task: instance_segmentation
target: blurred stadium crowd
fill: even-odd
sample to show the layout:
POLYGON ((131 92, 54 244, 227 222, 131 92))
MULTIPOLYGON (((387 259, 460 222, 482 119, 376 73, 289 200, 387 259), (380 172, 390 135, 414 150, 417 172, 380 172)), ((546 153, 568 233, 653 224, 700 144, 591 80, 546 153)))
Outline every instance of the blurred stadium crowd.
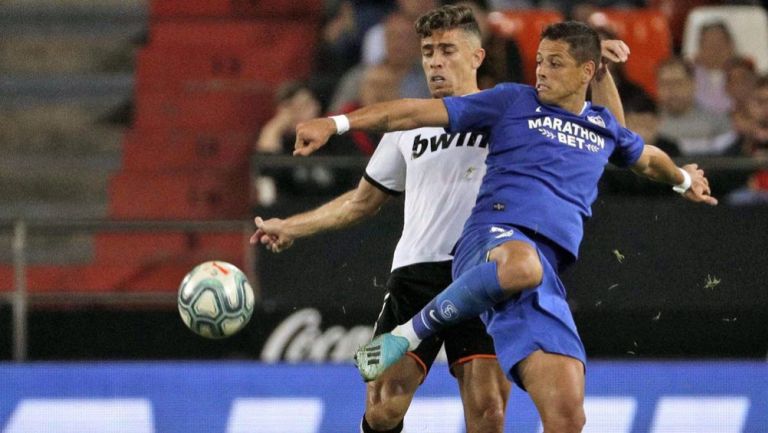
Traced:
MULTIPOLYGON (((532 82, 538 24, 570 18, 592 24, 604 38, 621 38, 628 42, 634 52, 628 65, 613 68, 627 115, 628 126, 642 135, 647 143, 655 144, 676 157, 720 156, 762 158, 768 150, 768 54, 764 26, 767 22, 764 7, 754 2, 668 1, 540 1, 454 1, 472 6, 481 24, 488 55, 478 77, 482 89, 504 81, 532 82)), ((276 115, 265 123, 256 142, 257 153, 286 153, 292 146, 292 131, 297 122, 324 114, 344 113, 366 104, 403 97, 429 97, 421 71, 417 37, 412 32, 412 21, 426 11, 442 3, 438 1, 397 0, 388 2, 358 1, 338 1, 326 3, 326 16, 319 33, 319 44, 315 51, 312 75, 305 81, 284 83, 276 93, 276 115)), ((731 204, 763 203, 768 199, 768 173, 759 170, 740 188, 730 192, 727 198, 731 204)), ((378 137, 354 133, 334 152, 370 154, 378 137)), ((303 167, 292 179, 322 187, 334 185, 332 173, 317 168, 313 171, 303 167)), ((270 204, 274 187, 261 178, 262 204, 270 204)), ((290 179, 282 178, 277 184, 290 185, 290 179)))

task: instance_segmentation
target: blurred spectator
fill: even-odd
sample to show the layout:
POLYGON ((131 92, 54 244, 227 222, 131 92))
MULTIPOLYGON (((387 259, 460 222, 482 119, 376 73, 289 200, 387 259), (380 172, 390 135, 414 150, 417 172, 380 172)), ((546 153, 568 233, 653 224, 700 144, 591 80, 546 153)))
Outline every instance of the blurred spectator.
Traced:
POLYGON ((303 121, 318 117, 321 111, 321 107, 312 89, 302 82, 289 82, 281 86, 276 93, 276 114, 262 126, 256 145, 256 150, 261 153, 291 153, 293 148, 292 135, 297 124, 303 121))
MULTIPOLYGON (((399 97, 426 98, 430 97, 429 89, 420 65, 421 58, 419 40, 413 26, 413 22, 400 13, 393 13, 385 19, 386 55, 383 64, 390 68, 399 78, 399 97)), ((360 84, 366 64, 360 63, 347 72, 339 83, 331 102, 330 111, 338 112, 346 105, 358 99, 360 84)))
POLYGON ((741 135, 748 134, 753 125, 752 115, 749 111, 749 102, 756 85, 757 78, 754 63, 749 60, 742 57, 734 57, 726 63, 725 70, 726 79, 725 90, 731 100, 731 118, 732 128, 737 135, 741 135))
MULTIPOLYGON (((367 31, 364 37, 362 47, 362 54, 363 62, 367 65, 371 65, 378 64, 385 61, 388 53, 386 32, 385 29, 386 24, 383 22, 374 26, 367 31)), ((413 30, 413 23, 422 15, 438 6, 437 0, 397 0, 398 9, 393 13, 401 16, 411 24, 411 33, 416 33, 413 30)))
POLYGON ((315 71, 313 82, 318 90, 318 95, 322 102, 326 105, 341 76, 359 61, 360 43, 359 28, 356 18, 356 13, 353 3, 348 0, 343 0, 329 11, 329 17, 322 27, 320 40, 315 56, 315 71))
POLYGON ((541 0, 539 6, 540 7, 555 8, 560 10, 567 18, 577 21, 588 23, 590 15, 602 8, 616 8, 639 7, 646 7, 645 0, 583 0, 579 1, 565 0, 541 0))
POLYGON ((480 89, 490 88, 501 82, 523 82, 522 60, 518 46, 514 40, 502 38, 493 33, 488 22, 488 10, 484 1, 460 1, 455 4, 464 5, 471 8, 480 28, 482 39, 482 45, 486 52, 485 58, 477 72, 478 84, 480 89))
MULTIPOLYGON (((761 159, 765 161, 768 160, 768 76, 764 76, 758 80, 752 96, 749 101, 749 111, 753 121, 753 127, 739 137, 739 146, 742 154, 761 159)), ((768 204, 768 169, 761 169, 752 175, 745 186, 732 192, 727 198, 727 202, 732 205, 743 205, 768 204)))
POLYGON ((747 102, 747 108, 745 112, 745 127, 741 130, 737 141, 739 153, 745 156, 768 157, 768 75, 758 79, 747 102))
POLYGON ((660 120, 655 102, 650 97, 644 96, 639 96, 623 101, 627 127, 641 136, 646 144, 653 145, 663 150, 672 157, 676 157, 681 155, 680 149, 674 140, 660 134, 659 128, 660 124, 660 120))
POLYGON ((525 9, 529 9, 533 8, 536 1, 526 0, 488 0, 488 9, 492 10, 496 10, 525 9))
MULTIPOLYGON (((373 65, 366 68, 362 76, 357 99, 349 102, 341 108, 340 113, 348 113, 364 106, 380 102, 398 99, 399 95, 400 78, 396 72, 386 65, 373 65)), ((372 155, 378 142, 381 138, 381 134, 373 134, 362 131, 352 131, 342 137, 349 137, 353 145, 362 153, 366 155, 372 155)))
POLYGON ((729 120, 724 116, 714 114, 698 106, 694 98, 695 88, 693 67, 682 59, 674 57, 661 63, 657 69, 657 90, 661 123, 659 127, 660 134, 673 140, 678 144, 682 155, 723 155, 733 151, 735 135, 731 130, 729 120))
POLYGON ((731 109, 731 101, 725 89, 725 69, 727 62, 736 56, 733 38, 725 22, 717 21, 702 26, 699 35, 698 52, 694 55, 696 94, 696 100, 701 107, 715 113, 722 114, 728 113, 731 109))
MULTIPOLYGON (((318 117, 321 113, 321 106, 313 91, 305 82, 289 82, 281 85, 276 94, 276 114, 262 126, 255 148, 257 154, 276 154, 291 155, 294 147, 296 125, 303 121, 318 117)), ((347 188, 349 185, 341 185, 333 171, 321 164, 296 166, 292 168, 270 168, 261 170, 260 176, 256 177, 254 188, 259 204, 266 206, 272 205, 282 192, 289 192, 295 195, 324 193, 335 194, 338 188, 347 188)), ((349 150, 342 146, 322 153, 336 154, 349 150)))

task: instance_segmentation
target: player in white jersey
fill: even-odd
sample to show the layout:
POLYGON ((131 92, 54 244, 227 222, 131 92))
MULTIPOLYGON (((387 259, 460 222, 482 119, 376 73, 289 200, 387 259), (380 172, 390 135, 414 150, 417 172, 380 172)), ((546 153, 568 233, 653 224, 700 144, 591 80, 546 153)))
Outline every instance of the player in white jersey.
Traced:
MULTIPOLYGON (((295 239, 312 235, 322 231, 343 228, 374 214, 389 196, 406 192, 403 233, 395 251, 383 309, 376 323, 375 334, 387 332, 409 318, 451 282, 451 251, 472 208, 484 173, 484 160, 487 154, 487 137, 478 133, 449 134, 442 128, 421 128, 386 134, 371 159, 357 188, 314 210, 284 219, 256 220, 257 230, 251 239, 252 244, 260 242, 276 253, 290 247, 295 239)), ((504 411, 510 387, 497 363, 492 341, 480 320, 475 318, 448 329, 423 342, 378 379, 368 383, 365 414, 361 426, 362 432, 400 432, 403 427, 402 421, 416 390, 425 377, 441 346, 445 343, 451 373, 456 376, 464 406, 467 432, 503 432, 504 411)), ((477 92, 476 71, 485 55, 480 46, 479 29, 468 7, 445 6, 428 13, 417 21, 417 30, 422 37, 423 66, 433 97, 458 96, 477 92), (430 35, 436 31, 449 35, 434 44, 430 35)), ((598 99, 604 92, 595 88, 598 99)), ((621 54, 611 58, 624 61, 621 54)))

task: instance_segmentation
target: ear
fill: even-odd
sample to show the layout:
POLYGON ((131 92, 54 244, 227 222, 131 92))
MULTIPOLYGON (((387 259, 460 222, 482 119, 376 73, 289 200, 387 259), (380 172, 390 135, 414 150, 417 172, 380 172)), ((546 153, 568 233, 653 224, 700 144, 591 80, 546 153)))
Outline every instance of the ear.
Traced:
POLYGON ((477 48, 473 51, 472 56, 472 68, 476 70, 480 67, 486 55, 486 51, 482 48, 477 48))
POLYGON ((583 63, 581 68, 582 72, 582 83, 587 84, 594 78, 597 71, 597 66, 594 61, 589 60, 583 63))

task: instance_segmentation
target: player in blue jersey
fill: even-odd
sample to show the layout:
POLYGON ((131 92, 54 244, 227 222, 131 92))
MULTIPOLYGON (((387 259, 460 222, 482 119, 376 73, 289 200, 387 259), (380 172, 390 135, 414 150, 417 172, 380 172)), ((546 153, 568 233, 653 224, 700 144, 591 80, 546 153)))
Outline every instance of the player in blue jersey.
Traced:
POLYGON ((597 34, 585 24, 568 22, 551 25, 544 30, 537 54, 536 87, 505 83, 485 92, 439 100, 402 100, 365 107, 342 118, 312 120, 297 126, 296 155, 307 155, 324 144, 330 135, 350 129, 393 131, 425 126, 445 126, 450 131, 479 131, 489 135, 489 155, 486 161, 487 170, 475 206, 458 243, 453 265, 454 282, 409 321, 374 339, 357 353, 358 366, 365 380, 374 379, 421 340, 458 321, 481 315, 493 337, 499 362, 508 376, 529 393, 540 414, 545 433, 580 432, 585 422, 583 404, 586 357, 557 272, 576 260, 583 232, 583 220, 591 215, 590 207, 597 194, 597 182, 609 160, 656 181, 669 183, 688 200, 716 205, 703 172, 693 163, 680 168, 660 149, 642 143, 640 137, 619 125, 609 110, 586 103, 586 92, 599 67, 600 43, 597 34))

